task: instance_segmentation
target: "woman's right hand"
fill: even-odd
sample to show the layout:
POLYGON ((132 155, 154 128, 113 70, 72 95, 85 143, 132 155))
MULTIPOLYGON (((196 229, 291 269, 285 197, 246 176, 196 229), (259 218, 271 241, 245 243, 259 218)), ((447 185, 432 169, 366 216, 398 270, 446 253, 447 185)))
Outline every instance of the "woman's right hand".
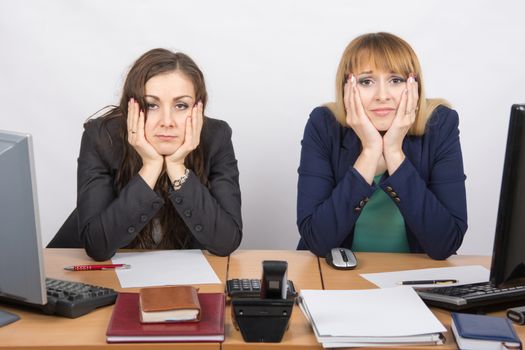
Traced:
POLYGON ((346 122, 352 128, 359 138, 363 148, 359 156, 353 166, 370 185, 372 183, 378 169, 378 164, 382 158, 383 146, 383 139, 366 114, 360 98, 359 92, 356 86, 356 79, 352 74, 347 81, 344 88, 344 101, 346 113, 346 122))
POLYGON ((382 137, 370 120, 366 114, 360 96, 359 91, 356 85, 356 78, 351 74, 346 83, 344 89, 344 102, 346 113, 346 123, 352 128, 359 138, 361 142, 364 151, 371 153, 378 156, 382 154, 382 137))
POLYGON ((164 159, 147 140, 145 134, 145 115, 138 103, 134 98, 131 98, 128 103, 128 115, 127 119, 128 137, 128 142, 138 153, 142 160, 143 165, 139 173, 152 189, 154 187, 163 167, 164 159))

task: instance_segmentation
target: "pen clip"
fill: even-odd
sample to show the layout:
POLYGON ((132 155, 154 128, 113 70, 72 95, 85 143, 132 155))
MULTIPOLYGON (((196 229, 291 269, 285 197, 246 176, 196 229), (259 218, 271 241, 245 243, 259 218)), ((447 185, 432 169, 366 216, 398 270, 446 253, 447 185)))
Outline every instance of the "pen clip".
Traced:
POLYGON ((452 284, 457 283, 457 280, 447 280, 445 281, 435 281, 434 285, 435 284, 437 285, 440 284, 452 284))
POLYGON ((131 267, 131 265, 127 264, 122 264, 121 266, 117 266, 113 267, 102 268, 102 270, 120 269, 130 269, 131 267))

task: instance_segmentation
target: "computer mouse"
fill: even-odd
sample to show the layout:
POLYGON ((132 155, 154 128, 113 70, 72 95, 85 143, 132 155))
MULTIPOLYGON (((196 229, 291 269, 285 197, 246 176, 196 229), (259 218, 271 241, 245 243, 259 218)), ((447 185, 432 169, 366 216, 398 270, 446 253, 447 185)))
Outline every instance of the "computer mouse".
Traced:
POLYGON ((326 260, 329 265, 337 269, 354 269, 357 265, 357 260, 355 256, 351 250, 347 248, 334 248, 326 255, 326 260))

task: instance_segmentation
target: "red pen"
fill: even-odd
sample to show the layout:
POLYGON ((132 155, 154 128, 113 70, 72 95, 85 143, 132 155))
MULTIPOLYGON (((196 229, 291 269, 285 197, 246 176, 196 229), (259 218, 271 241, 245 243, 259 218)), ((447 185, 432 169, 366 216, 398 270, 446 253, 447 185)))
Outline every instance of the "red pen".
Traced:
POLYGON ((128 269, 132 266, 131 265, 125 264, 102 264, 98 265, 77 265, 64 267, 65 270, 74 271, 82 271, 97 270, 118 269, 128 269))

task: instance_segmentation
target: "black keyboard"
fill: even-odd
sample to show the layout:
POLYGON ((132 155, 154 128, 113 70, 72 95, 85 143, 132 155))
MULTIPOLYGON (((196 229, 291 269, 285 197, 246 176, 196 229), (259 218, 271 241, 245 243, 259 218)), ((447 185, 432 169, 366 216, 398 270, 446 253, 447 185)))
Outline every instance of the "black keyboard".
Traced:
POLYGON ((99 307, 114 304, 118 294, 113 289, 77 282, 46 278, 47 298, 48 302, 41 310, 48 314, 54 314, 66 317, 73 318, 79 317, 92 311, 99 307))
POLYGON ((29 303, 22 301, 2 297, 0 300, 8 303, 22 305, 34 309, 38 309, 46 314, 62 316, 70 318, 76 318, 92 311, 99 307, 114 304, 118 293, 112 289, 78 282, 46 278, 47 304, 43 305, 29 303))
POLYGON ((463 285, 444 287, 422 288, 417 288, 416 290, 420 297, 429 304, 452 310, 462 310, 472 308, 498 305, 499 304, 510 304, 520 300, 525 301, 525 285, 516 286, 501 288, 496 287, 489 282, 478 283, 463 285))

